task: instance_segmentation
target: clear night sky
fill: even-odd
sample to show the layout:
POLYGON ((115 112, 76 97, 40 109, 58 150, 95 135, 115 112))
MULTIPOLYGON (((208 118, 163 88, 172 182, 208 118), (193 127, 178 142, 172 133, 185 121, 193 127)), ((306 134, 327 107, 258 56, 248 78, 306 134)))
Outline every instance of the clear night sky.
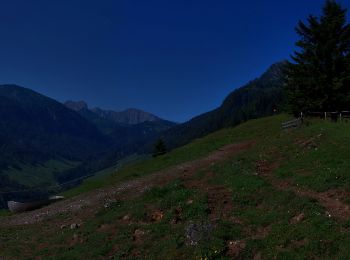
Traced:
MULTIPOLYGON (((93 106, 117 110, 134 107, 149 111, 169 120, 183 121, 219 106, 228 93, 260 75, 273 63, 288 58, 294 49, 294 43, 297 38, 294 29, 299 19, 304 19, 309 13, 320 14, 323 0, 248 0, 244 1, 226 0, 53 0, 0 0, 0 83, 13 83, 30 88, 60 101, 70 100, 84 100, 93 106)), ((350 9, 350 1, 342 0, 345 6, 350 9)))

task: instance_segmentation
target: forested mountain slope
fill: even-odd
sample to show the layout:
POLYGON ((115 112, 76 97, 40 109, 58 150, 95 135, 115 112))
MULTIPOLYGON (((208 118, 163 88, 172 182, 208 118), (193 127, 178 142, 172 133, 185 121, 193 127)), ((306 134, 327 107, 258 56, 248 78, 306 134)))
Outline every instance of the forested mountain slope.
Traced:
POLYGON ((273 65, 260 77, 250 82, 246 85, 233 91, 224 101, 220 107, 212 111, 198 116, 183 124, 176 126, 165 132, 163 136, 166 142, 169 147, 177 147, 187 143, 192 140, 225 127, 238 125, 238 124, 247 120, 264 116, 272 115, 283 107, 283 103, 284 99, 283 94, 284 70, 285 62, 281 62, 273 65))

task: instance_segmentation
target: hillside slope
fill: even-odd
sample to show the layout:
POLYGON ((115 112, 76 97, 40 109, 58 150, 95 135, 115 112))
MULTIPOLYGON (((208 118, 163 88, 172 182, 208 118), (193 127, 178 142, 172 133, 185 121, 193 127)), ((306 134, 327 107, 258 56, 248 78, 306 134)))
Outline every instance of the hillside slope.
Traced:
MULTIPOLYGON (((106 167, 114 166, 118 160, 138 151, 139 147, 153 140, 162 132, 172 127, 174 123, 159 119, 154 116, 150 117, 147 112, 142 118, 141 112, 137 112, 138 120, 154 120, 137 124, 127 125, 118 123, 110 119, 102 117, 88 109, 87 105, 83 102, 77 103, 71 102, 69 108, 54 100, 29 89, 13 85, 0 85, 0 181, 0 192, 24 190, 31 188, 37 188, 50 186, 91 174, 106 167)), ((16 194, 8 193, 8 198, 15 196, 21 197, 38 196, 37 192, 22 193, 16 192, 16 194)), ((0 209, 5 205, 0 200, 0 209)))
POLYGON ((285 62, 281 62, 273 65, 260 77, 250 82, 246 85, 237 89, 227 96, 220 107, 212 111, 205 113, 194 118, 187 122, 174 127, 162 134, 168 146, 172 148, 181 146, 197 138, 201 137, 225 127, 234 126, 251 119, 257 118, 265 116, 273 115, 275 110, 280 111, 283 106, 283 93, 284 71, 285 62))
POLYGON ((5 144, 6 148, 2 147, 2 159, 6 156, 6 160, 1 160, 2 165, 11 162, 11 158, 14 159, 13 149, 17 150, 20 161, 39 162, 43 159, 45 159, 61 156, 65 158, 78 159, 83 159, 98 151, 105 149, 108 141, 93 125, 76 113, 68 109, 58 102, 33 91, 28 89, 13 85, 0 85, 0 119, 0 133, 1 143, 5 144))
POLYGON ((75 112, 67 108, 60 103, 31 90, 14 85, 0 85, 0 151, 1 155, 0 160, 0 191, 24 189, 28 185, 49 185, 55 183, 55 175, 68 169, 76 167, 80 163, 89 159, 93 158, 109 149, 111 145, 111 140, 98 131, 95 126, 75 112))
POLYGON ((166 258, 189 259, 207 258, 274 259, 312 259, 316 258, 345 259, 350 258, 350 232, 349 227, 350 213, 348 201, 350 177, 348 173, 350 148, 348 136, 350 123, 333 123, 311 119, 298 129, 282 131, 279 125, 289 117, 282 115, 250 121, 237 127, 222 130, 177 149, 166 155, 127 166, 107 178, 85 182, 75 193, 99 187, 104 189, 94 190, 35 212, 2 218, 3 225, 15 224, 31 215, 38 216, 39 223, 18 227, 2 227, 0 233, 0 256, 6 257, 31 256, 70 258, 143 258, 162 259, 166 258), (72 204, 75 210, 57 211, 47 219, 44 212, 54 212, 65 205, 68 210, 72 204), (73 223, 79 223, 77 230, 68 228, 73 223), (92 203, 85 206, 80 203, 92 203))

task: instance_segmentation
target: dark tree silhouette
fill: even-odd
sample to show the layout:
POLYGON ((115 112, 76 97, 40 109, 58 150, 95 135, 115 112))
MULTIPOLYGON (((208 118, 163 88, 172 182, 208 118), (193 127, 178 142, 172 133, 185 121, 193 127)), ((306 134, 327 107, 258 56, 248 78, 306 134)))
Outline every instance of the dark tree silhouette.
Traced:
POLYGON ((294 62, 287 65, 287 73, 286 88, 288 95, 289 105, 291 112, 310 111, 333 111, 346 109, 350 109, 350 26, 347 22, 346 17, 347 10, 343 8, 340 4, 332 0, 327 0, 324 6, 322 15, 318 17, 311 15, 307 18, 307 23, 300 21, 295 30, 301 38, 295 43, 299 50, 295 52, 292 58, 294 62))
POLYGON ((154 146, 153 157, 158 157, 156 156, 164 155, 167 151, 166 146, 163 140, 162 139, 158 139, 158 140, 155 144, 154 146))

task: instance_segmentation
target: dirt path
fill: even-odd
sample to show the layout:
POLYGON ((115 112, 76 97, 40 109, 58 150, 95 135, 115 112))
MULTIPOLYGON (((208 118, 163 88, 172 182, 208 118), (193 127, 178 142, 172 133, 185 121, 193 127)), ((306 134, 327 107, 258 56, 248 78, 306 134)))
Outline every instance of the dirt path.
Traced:
POLYGON ((205 175, 200 178, 192 175, 185 175, 181 178, 184 182, 185 187, 189 189, 193 189, 198 190, 207 195, 208 201, 209 215, 209 219, 213 222, 231 217, 233 209, 232 192, 228 188, 224 186, 211 184, 209 183, 212 178, 214 178, 214 174, 212 172, 208 171, 205 175))
POLYGON ((164 185, 184 175, 191 175, 216 163, 224 161, 233 156, 253 146, 256 143, 253 141, 240 142, 242 143, 230 144, 215 151, 208 156, 197 160, 181 164, 153 174, 145 177, 129 181, 110 187, 89 192, 48 206, 37 210, 1 218, 0 226, 6 226, 25 225, 37 223, 51 218, 59 214, 68 214, 83 221, 92 215, 96 213, 102 208, 107 205, 109 201, 113 201, 117 198, 130 198, 138 196, 151 187, 164 185))
POLYGON ((258 174, 268 180, 276 189, 281 190, 288 190, 292 191, 299 196, 311 198, 316 200, 326 209, 328 217, 333 217, 340 221, 345 221, 350 219, 350 206, 341 201, 349 197, 350 193, 340 190, 331 190, 324 192, 318 192, 296 186, 288 179, 279 179, 275 177, 272 173, 274 169, 278 168, 278 159, 275 163, 269 164, 264 161, 259 161, 256 166, 258 174))

